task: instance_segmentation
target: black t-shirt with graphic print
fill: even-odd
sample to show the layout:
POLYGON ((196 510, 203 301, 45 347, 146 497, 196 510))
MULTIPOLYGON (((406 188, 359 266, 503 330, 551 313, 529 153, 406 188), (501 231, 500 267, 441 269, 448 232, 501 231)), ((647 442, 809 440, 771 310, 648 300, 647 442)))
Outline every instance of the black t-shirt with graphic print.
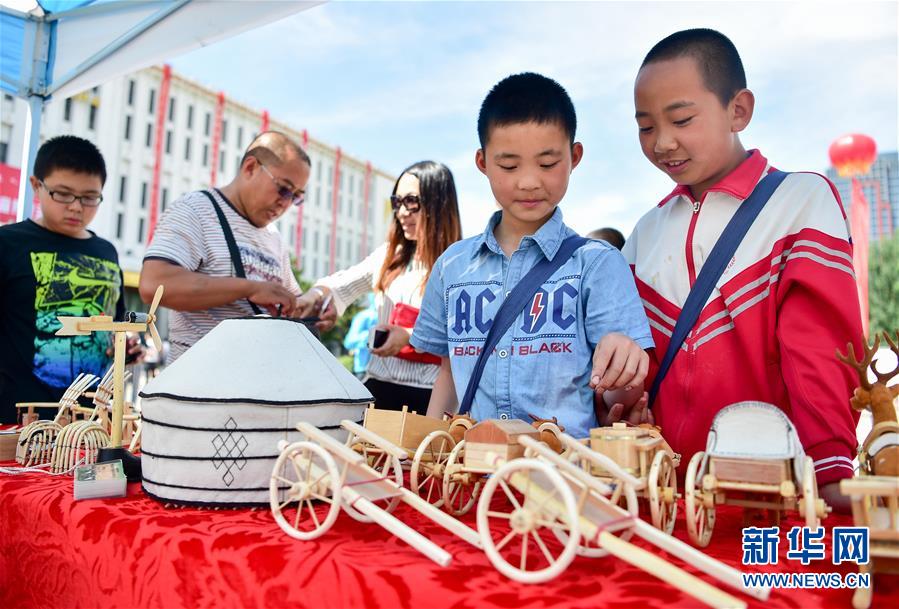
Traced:
POLYGON ((106 352, 112 343, 112 334, 104 331, 87 336, 54 336, 60 325, 57 315, 77 316, 110 315, 119 320, 125 315, 122 275, 115 246, 94 234, 86 239, 76 239, 53 232, 30 220, 17 223, 0 227, 0 423, 11 423, 16 421, 15 402, 57 402, 68 386, 82 372, 102 376, 112 361, 106 352))

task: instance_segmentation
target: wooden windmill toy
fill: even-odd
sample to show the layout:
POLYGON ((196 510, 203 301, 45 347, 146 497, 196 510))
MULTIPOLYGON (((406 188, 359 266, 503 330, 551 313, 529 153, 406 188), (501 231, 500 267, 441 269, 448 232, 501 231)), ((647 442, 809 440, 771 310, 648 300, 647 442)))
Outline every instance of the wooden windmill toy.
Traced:
MULTIPOLYGON (((122 429, 124 410, 125 359, 126 355, 126 332, 149 332, 156 348, 161 351, 162 342, 156 327, 156 311, 163 294, 163 285, 157 288, 148 313, 126 312, 124 321, 114 321, 111 316, 71 317, 59 317, 62 327, 55 333, 61 336, 88 335, 94 332, 111 332, 115 333, 113 368, 113 399, 110 448, 116 452, 106 454, 107 459, 125 458, 122 449, 122 429)), ((126 474, 128 469, 126 464, 126 474)))

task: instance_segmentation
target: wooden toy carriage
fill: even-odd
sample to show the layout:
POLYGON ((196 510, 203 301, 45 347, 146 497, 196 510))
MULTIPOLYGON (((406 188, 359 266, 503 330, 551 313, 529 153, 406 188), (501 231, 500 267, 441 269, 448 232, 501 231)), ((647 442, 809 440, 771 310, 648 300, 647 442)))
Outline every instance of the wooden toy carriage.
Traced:
MULTIPOLYGON (((365 457, 341 444, 306 422, 296 426, 309 440, 288 445, 284 441, 270 480, 270 505, 278 525, 292 537, 305 540, 321 536, 332 526, 341 508, 355 518, 359 514, 381 525, 443 566, 452 558, 445 551, 394 518, 382 508, 397 498, 476 547, 483 548, 492 564, 507 577, 526 583, 544 582, 560 574, 577 555, 613 554, 715 607, 745 607, 745 603, 654 554, 626 542, 632 533, 726 584, 764 601, 769 591, 755 588, 744 589, 738 572, 650 526, 608 500, 613 490, 537 439, 539 432, 523 421, 492 421, 481 422, 466 433, 465 470, 490 474, 478 501, 477 533, 369 466, 365 457), (322 518, 314 508, 312 500, 328 505, 322 518)), ((611 460, 582 446, 575 439, 560 433, 558 439, 568 450, 579 451, 585 459, 613 471, 616 477, 627 478, 611 460)), ((389 452, 397 453, 403 450, 348 420, 340 424, 357 437, 376 443, 389 452)))
MULTIPOLYGON (((590 433, 589 445, 592 450, 609 458, 622 470, 635 479, 627 481, 635 490, 639 499, 643 499, 648 504, 653 525, 668 534, 672 533, 676 517, 678 492, 676 469, 680 463, 680 455, 673 452, 656 427, 630 426, 624 423, 615 423, 610 427, 593 428, 590 433)), ((624 481, 614 478, 608 469, 590 464, 581 458, 578 458, 584 468, 592 474, 615 489, 611 500, 615 503, 628 498, 622 495, 626 487, 624 481)))
POLYGON ((805 519, 807 527, 817 528, 830 509, 818 495, 813 460, 805 455, 793 424, 781 410, 770 404, 748 401, 727 406, 716 415, 707 440, 707 450, 695 453, 688 466, 684 487, 686 522, 691 541, 702 547, 709 545, 715 522, 715 506, 725 504, 773 511, 778 523, 783 510, 797 510, 805 519))
MULTIPOLYGON (((368 463, 373 469, 393 478, 402 486, 403 482, 402 462, 409 462, 411 490, 436 507, 444 504, 442 485, 444 467, 457 445, 457 441, 474 423, 470 417, 445 417, 441 420, 411 412, 404 405, 401 411, 378 409, 371 405, 364 413, 363 428, 369 432, 364 438, 351 432, 347 439, 347 446, 366 457, 368 463), (383 440, 402 449, 398 452, 387 450, 383 440)), ((392 510, 398 502, 394 502, 387 507, 392 510)))

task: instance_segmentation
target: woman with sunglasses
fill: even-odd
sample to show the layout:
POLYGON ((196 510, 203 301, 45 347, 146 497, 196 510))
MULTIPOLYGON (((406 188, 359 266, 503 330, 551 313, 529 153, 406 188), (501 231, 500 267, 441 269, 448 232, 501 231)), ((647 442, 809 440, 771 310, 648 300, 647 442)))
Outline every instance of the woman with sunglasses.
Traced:
POLYGON ((335 307, 338 315, 342 315, 348 306, 370 290, 374 290, 379 322, 373 333, 372 356, 364 380, 378 408, 400 410, 404 404, 411 410, 425 414, 439 367, 439 358, 412 350, 409 341, 428 278, 435 262, 448 246, 461 238, 461 232, 456 192, 452 174, 446 166, 432 161, 421 161, 405 169, 395 184, 392 195, 393 220, 388 231, 387 241, 357 265, 319 280, 298 302, 298 316, 327 315, 328 308, 335 307))

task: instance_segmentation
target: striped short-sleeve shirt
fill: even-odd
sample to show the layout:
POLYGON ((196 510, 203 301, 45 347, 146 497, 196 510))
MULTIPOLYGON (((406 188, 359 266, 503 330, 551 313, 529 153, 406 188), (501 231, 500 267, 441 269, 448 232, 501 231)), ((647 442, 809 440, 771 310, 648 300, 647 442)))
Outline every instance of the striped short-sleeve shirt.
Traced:
MULTIPOLYGON (((235 275, 228 247, 219 221, 211 202, 201 190, 185 194, 176 200, 162 216, 143 260, 164 260, 192 271, 212 276, 226 277, 235 275)), ((258 229, 237 212, 228 200, 218 190, 210 190, 221 208, 231 227, 247 277, 251 280, 276 282, 300 296, 301 290, 292 272, 288 251, 274 225, 258 229)), ((229 304, 198 311, 172 311, 170 318, 169 337, 172 347, 168 362, 172 362, 222 320, 254 314, 248 300, 240 300, 229 304)))

